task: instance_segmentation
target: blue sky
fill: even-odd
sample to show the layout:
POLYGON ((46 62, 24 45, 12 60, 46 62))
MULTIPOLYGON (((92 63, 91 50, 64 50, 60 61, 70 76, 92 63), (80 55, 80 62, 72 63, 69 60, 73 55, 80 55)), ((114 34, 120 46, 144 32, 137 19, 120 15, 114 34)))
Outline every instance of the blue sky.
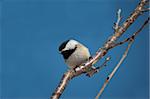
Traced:
MULTIPOLYGON (((139 2, 139 0, 112 0, 114 1, 106 0, 4 0, 0 2, 0 17, 1 21, 0 28, 1 32, 0 36, 1 38, 0 42, 1 46, 0 49, 1 53, 0 62, 0 76, 1 74, 0 81, 1 87, 0 93, 2 99, 32 99, 36 98, 47 99, 52 93, 55 89, 59 82, 64 72, 68 69, 61 55, 59 54, 58 49, 59 45, 64 41, 70 38, 73 38, 79 41, 85 45, 89 48, 92 55, 96 52, 98 48, 102 46, 109 36, 113 34, 113 30, 112 28, 113 24, 116 20, 116 12, 120 7, 122 10, 122 14, 123 18, 122 22, 127 18, 134 9, 139 2)), ((123 63, 115 75, 112 79, 104 92, 101 97, 103 99, 122 99, 126 98, 131 99, 148 99, 149 77, 149 39, 148 26, 138 35, 129 52, 128 56, 123 63)), ((73 79, 69 84, 65 90, 62 96, 63 99, 92 99, 95 97, 106 78, 109 73, 110 73, 121 57, 127 45, 125 44, 110 51, 106 56, 111 56, 112 58, 107 67, 91 78, 89 78, 84 75, 73 79)), ((120 40, 122 40, 130 35, 138 29, 147 17, 148 14, 145 14, 137 20, 123 36, 120 40)), ((103 59, 95 65, 98 66, 105 60, 103 59)))

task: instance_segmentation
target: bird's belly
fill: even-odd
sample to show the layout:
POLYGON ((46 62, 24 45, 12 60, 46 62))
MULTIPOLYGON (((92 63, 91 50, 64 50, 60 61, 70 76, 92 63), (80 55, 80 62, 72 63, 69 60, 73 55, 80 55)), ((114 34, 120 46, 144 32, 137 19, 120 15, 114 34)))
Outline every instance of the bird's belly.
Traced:
POLYGON ((88 53, 85 54, 85 52, 76 52, 78 53, 73 53, 73 55, 71 55, 68 59, 67 61, 66 59, 66 64, 71 68, 75 68, 75 67, 80 65, 88 60, 90 56, 90 54, 88 53))

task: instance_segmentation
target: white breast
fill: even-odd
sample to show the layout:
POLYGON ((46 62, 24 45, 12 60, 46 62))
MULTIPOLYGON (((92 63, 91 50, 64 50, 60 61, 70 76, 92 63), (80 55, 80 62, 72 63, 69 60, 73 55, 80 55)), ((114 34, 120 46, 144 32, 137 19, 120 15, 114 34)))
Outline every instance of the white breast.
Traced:
POLYGON ((89 50, 85 47, 82 45, 81 47, 81 43, 80 46, 79 44, 75 52, 66 60, 65 61, 67 65, 71 68, 75 68, 75 67, 80 65, 88 60, 90 56, 89 50))

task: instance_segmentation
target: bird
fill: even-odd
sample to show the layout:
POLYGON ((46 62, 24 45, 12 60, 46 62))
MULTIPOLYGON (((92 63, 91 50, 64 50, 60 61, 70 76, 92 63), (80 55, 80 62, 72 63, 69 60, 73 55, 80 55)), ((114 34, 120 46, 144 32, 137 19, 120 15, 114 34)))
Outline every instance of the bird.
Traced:
MULTIPOLYGON (((91 57, 89 50, 86 46, 82 44, 78 41, 73 39, 68 39, 70 40, 67 40, 60 44, 59 49, 60 55, 61 53, 63 57, 65 61, 65 62, 71 70, 72 69, 73 69, 79 66, 83 63, 89 60, 91 57)), ((93 67, 92 65, 92 69, 96 69, 93 67)))

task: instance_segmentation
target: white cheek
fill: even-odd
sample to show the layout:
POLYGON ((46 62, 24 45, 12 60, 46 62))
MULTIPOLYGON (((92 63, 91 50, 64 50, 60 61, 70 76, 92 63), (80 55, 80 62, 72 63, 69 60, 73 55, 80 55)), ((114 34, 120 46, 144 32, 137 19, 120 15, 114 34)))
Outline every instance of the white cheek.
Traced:
POLYGON ((66 47, 61 51, 65 51, 70 49, 74 49, 75 47, 76 46, 72 46, 66 45, 66 47))
POLYGON ((72 41, 68 42, 64 49, 61 51, 69 50, 70 49, 74 49, 75 48, 77 44, 80 44, 76 41, 74 40, 70 40, 72 41))

